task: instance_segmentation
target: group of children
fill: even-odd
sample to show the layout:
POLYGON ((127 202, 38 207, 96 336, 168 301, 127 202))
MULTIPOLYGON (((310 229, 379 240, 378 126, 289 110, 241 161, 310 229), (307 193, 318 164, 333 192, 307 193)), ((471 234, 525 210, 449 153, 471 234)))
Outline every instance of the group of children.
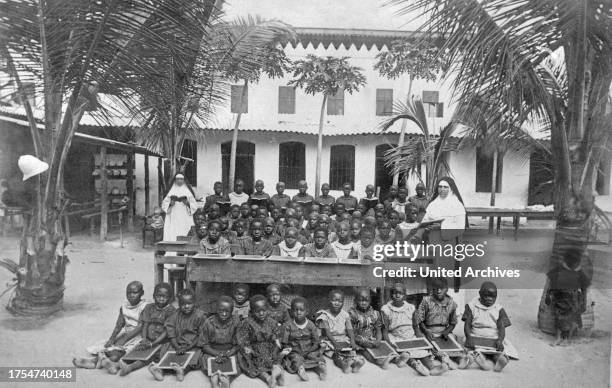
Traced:
POLYGON ((365 197, 360 200, 351 195, 351 184, 343 184, 343 196, 336 198, 329 195, 330 187, 326 182, 321 187, 321 195, 314 199, 309 193, 306 181, 300 181, 298 185, 299 193, 292 198, 284 194, 285 184, 280 181, 276 186, 277 194, 270 196, 263 191, 265 185, 259 179, 255 184, 255 192, 250 196, 242 196, 242 182, 237 180, 235 189, 241 193, 227 196, 223 195, 221 181, 214 184, 215 194, 207 197, 204 207, 194 214, 194 225, 189 233, 194 242, 200 243, 202 253, 217 254, 301 257, 315 257, 371 259, 375 244, 391 244, 408 239, 418 239, 418 223, 425 213, 428 201, 425 195, 425 185, 417 184, 415 196, 408 198, 406 188, 391 187, 389 195, 383 200, 376 198, 373 185, 366 186, 365 197))
POLYGON ((412 350, 398 349, 398 342, 424 337, 429 340, 452 337, 457 320, 455 302, 447 294, 448 286, 445 278, 434 278, 431 283, 431 293, 423 298, 417 308, 406 300, 406 291, 402 283, 392 285, 390 300, 378 311, 373 308, 370 289, 359 289, 354 292, 354 304, 346 307, 343 290, 335 289, 329 292, 327 309, 310 312, 308 300, 301 296, 292 297, 289 307, 282 303, 280 284, 270 284, 266 289, 267 295, 249 295, 249 285, 235 284, 232 297, 223 295, 216 300, 216 312, 208 314, 196 305, 194 292, 188 288, 179 293, 177 308, 174 304, 171 286, 165 282, 156 285, 153 296, 154 302, 147 305, 142 299, 143 289, 141 282, 131 282, 126 289, 127 302, 121 307, 115 329, 101 348, 87 350, 95 353, 94 358, 76 358, 72 361, 77 367, 106 369, 110 373, 124 376, 147 365, 150 372, 157 381, 163 380, 166 369, 161 369, 157 363, 166 352, 174 350, 177 354, 194 353, 187 366, 171 364, 178 381, 182 381, 187 372, 198 369, 210 376, 213 387, 229 387, 231 380, 241 373, 264 381, 270 387, 283 386, 285 371, 297 375, 304 381, 309 379, 308 370, 312 370, 324 381, 327 375, 326 356, 345 373, 357 373, 368 360, 386 370, 392 362, 400 368, 409 366, 424 376, 443 374, 450 369, 465 369, 473 363, 484 370, 500 371, 508 364, 511 346, 505 337, 505 328, 511 324, 506 313, 497 300, 497 288, 491 281, 483 283, 478 296, 465 306, 465 347, 459 352, 448 354, 434 347, 412 350), (133 349, 150 349, 160 345, 159 350, 147 361, 126 361, 121 358, 133 349), (210 362, 220 362, 233 358, 238 366, 235 373, 207 373, 210 362), (475 336, 490 338, 494 343, 494 352, 483 352, 474 345, 475 336), (368 349, 377 349, 384 343, 398 350, 383 357, 374 357, 368 349))

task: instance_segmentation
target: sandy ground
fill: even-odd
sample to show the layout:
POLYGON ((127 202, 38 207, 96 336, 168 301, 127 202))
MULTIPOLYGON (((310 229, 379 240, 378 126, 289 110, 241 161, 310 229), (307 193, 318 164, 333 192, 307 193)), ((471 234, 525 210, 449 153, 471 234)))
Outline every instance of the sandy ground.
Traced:
MULTIPOLYGON (((328 361, 329 376, 327 382, 321 383, 313 373, 310 382, 298 382, 297 376, 287 375, 287 386, 314 387, 397 387, 416 384, 422 387, 595 387, 609 387, 610 365, 610 335, 612 312, 612 266, 609 261, 611 249, 603 250, 596 256, 599 264, 590 296, 595 303, 595 330, 587 336, 580 337, 573 346, 565 347, 550 347, 551 337, 539 331, 536 322, 539 301, 544 283, 547 255, 550 250, 550 232, 541 229, 534 231, 522 230, 520 241, 513 241, 509 232, 505 237, 488 236, 489 248, 494 249, 499 258, 533 279, 535 289, 515 290, 500 290, 499 301, 506 307, 513 324, 508 330, 507 334, 519 351, 522 359, 512 362, 502 373, 484 372, 474 369, 450 372, 440 377, 419 377, 411 368, 399 369, 392 365, 389 370, 383 371, 368 363, 359 374, 344 375, 328 361)), ((95 242, 84 236, 76 236, 68 251, 71 262, 67 274, 64 311, 50 318, 37 320, 11 316, 5 309, 0 309, 0 366, 70 366, 73 355, 84 355, 84 348, 94 341, 107 338, 114 324, 118 308, 124 297, 124 287, 130 280, 138 279, 144 283, 147 298, 152 299, 152 250, 139 248, 141 243, 134 235, 127 238, 125 247, 121 248, 117 239, 103 243, 95 242)), ((155 382, 145 368, 126 377, 112 376, 100 370, 77 370, 77 384, 67 382, 64 386, 102 387, 106 386, 123 387, 168 386, 175 383, 174 376, 167 376, 164 383, 155 382)), ((17 238, 0 238, 0 257, 17 258, 17 238)), ((201 372, 195 371, 188 374, 181 387, 210 387, 209 381, 201 372)), ((233 387, 265 387, 262 382, 242 376, 234 382, 233 387)), ((0 285, 10 281, 10 273, 0 270, 0 285)), ((473 290, 465 290, 465 299, 470 300, 477 293, 473 290)), ((43 387, 50 384, 23 384, 9 385, 43 387)), ((463 326, 459 324, 454 333, 463 333, 463 326)), ((8 299, 5 295, 0 303, 6 304, 8 299)))

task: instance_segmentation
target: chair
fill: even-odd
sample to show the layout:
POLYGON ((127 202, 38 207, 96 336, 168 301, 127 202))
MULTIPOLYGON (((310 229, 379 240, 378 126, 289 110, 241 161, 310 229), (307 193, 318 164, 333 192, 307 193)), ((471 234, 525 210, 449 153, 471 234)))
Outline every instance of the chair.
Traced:
POLYGON ((180 292, 185 289, 186 283, 185 285, 186 279, 186 267, 182 266, 171 268, 167 268, 168 274, 168 280, 174 292, 176 298, 180 292))

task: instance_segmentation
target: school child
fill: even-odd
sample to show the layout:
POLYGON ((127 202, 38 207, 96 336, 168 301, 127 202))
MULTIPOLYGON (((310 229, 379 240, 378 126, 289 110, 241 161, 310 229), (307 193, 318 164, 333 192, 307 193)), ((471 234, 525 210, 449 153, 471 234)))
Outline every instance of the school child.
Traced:
POLYGON ((389 187, 389 192, 383 201, 382 201, 386 208, 387 204, 391 204, 397 197, 398 193, 398 187, 397 185, 393 185, 389 187))
POLYGON ((417 221, 421 221, 426 213, 426 209, 429 203, 429 201, 426 195, 426 186, 420 181, 415 188, 416 195, 409 197, 408 201, 412 204, 417 207, 417 221))
POLYGON ((222 182, 218 181, 214 183, 213 188, 214 193, 206 197, 205 202, 203 209, 204 212, 207 213, 210 207, 214 204, 220 205, 218 203, 224 204, 229 202, 229 197, 223 194, 223 189, 222 182))
POLYGON ((408 193, 407 189, 405 187, 401 187, 398 191, 397 197, 391 204, 392 209, 398 212, 399 213, 403 213, 405 212, 405 208, 408 203, 407 199, 408 193))
POLYGON ((373 261, 375 241, 375 230, 369 227, 365 227, 361 229, 359 246, 356 250, 358 254, 358 258, 361 260, 369 260, 373 261))
POLYGON ((321 207, 320 214, 323 215, 330 217, 332 216, 332 212, 333 206, 323 204, 325 205, 321 205, 321 207))
POLYGON ((295 206, 295 213, 296 213, 295 217, 298 221, 300 224, 302 229, 305 228, 308 223, 308 221, 305 217, 305 209, 299 204, 295 206))
POLYGON ((230 244, 231 254, 233 255, 242 254, 242 247, 246 240, 251 237, 246 233, 247 227, 247 221, 243 219, 237 219, 233 225, 233 230, 235 234, 235 239, 234 243, 230 244))
POLYGON ((328 299, 329 306, 328 309, 322 310, 317 313, 316 324, 321 330, 323 339, 328 342, 329 349, 325 354, 333 360, 334 364, 340 368, 345 373, 353 372, 357 373, 365 363, 363 356, 357 354, 355 350, 357 347, 355 340, 354 332, 348 312, 342 309, 344 301, 344 293, 340 290, 336 289, 329 292, 328 299), (341 349, 339 343, 348 343, 350 349, 341 349))
POLYGON ((248 285, 243 283, 239 283, 234 286, 233 293, 234 304, 233 315, 240 320, 246 319, 248 317, 250 310, 250 304, 249 297, 250 289, 248 285))
POLYGON ((250 299, 251 307, 251 312, 248 317, 243 321, 238 330, 237 337, 237 341, 240 347, 238 358, 241 369, 248 376, 252 378, 260 378, 271 388, 284 385, 284 378, 283 371, 280 365, 280 328, 277 323, 269 316, 267 302, 265 297, 261 295, 255 295, 250 299))
POLYGON ((274 283, 269 285, 266 289, 268 310, 268 315, 280 325, 282 325, 289 320, 289 313, 287 307, 281 304, 281 289, 279 284, 274 283))
POLYGON ((405 212, 405 221, 401 222, 398 226, 402 233, 402 238, 409 241, 415 238, 419 239, 421 237, 417 235, 419 231, 418 212, 417 207, 411 204, 407 204, 405 212))
POLYGON ((590 285, 591 278, 583 268, 581 263, 583 252, 580 248, 568 248, 564 254, 562 261, 552 270, 547 274, 550 286, 545 299, 546 304, 551 305, 553 309, 556 331, 556 339, 551 345, 564 345, 571 342, 572 337, 578 328, 582 327, 581 315, 586 309, 586 299, 588 286, 590 285))
POLYGON ((214 254, 231 255, 231 247, 229 242, 225 238, 221 237, 221 224, 217 221, 211 221, 208 226, 208 232, 206 238, 201 240, 199 250, 200 253, 209 254, 214 254))
POLYGON ((348 183, 344 183, 342 187, 343 195, 336 199, 336 206, 340 203, 344 205, 345 210, 351 214, 356 209, 358 205, 358 201, 355 197, 350 194, 352 189, 351 184, 347 182, 348 183))
POLYGON ((298 193, 291 200, 304 208, 304 213, 309 215, 311 206, 314 202, 314 198, 309 194, 307 193, 308 187, 306 180, 300 180, 298 183, 298 193))
POLYGON ((396 240, 394 236, 391 233, 391 229, 389 221, 383 220, 377 230, 377 235, 375 241, 376 244, 394 244, 396 240))
POLYGON ((344 213, 346 212, 346 208, 344 202, 337 202, 334 206, 334 215, 330 218, 335 221, 339 221, 344 213))
POLYGON ((231 204, 242 205, 243 203, 247 203, 249 199, 249 195, 244 192, 244 183, 242 179, 237 179, 234 184, 234 191, 228 194, 229 199, 231 204))
POLYGON ((256 220, 251 223, 250 230, 250 239, 245 239, 242 245, 242 254, 247 255, 263 256, 266 257, 270 256, 272 252, 273 246, 271 242, 267 240, 263 239, 263 224, 259 221, 256 220))
POLYGON ((189 240, 190 244, 200 244, 202 240, 206 238, 208 234, 208 227, 206 223, 205 223, 198 226, 197 227, 197 231, 196 229, 195 235, 191 236, 191 239, 189 240))
POLYGON ((115 326, 108 340, 100 342, 87 348, 87 352, 95 356, 92 358, 73 358, 72 362, 76 367, 90 369, 105 369, 111 374, 116 374, 119 370, 119 364, 117 363, 121 357, 131 350, 139 343, 141 339, 139 335, 141 332, 139 324, 140 315, 148 303, 142 298, 144 291, 142 283, 138 281, 131 281, 126 288, 126 299, 128 300, 121 305, 115 326))
POLYGON ((474 344, 473 336, 495 339, 495 348, 500 353, 487 354, 477 350, 470 351, 470 356, 478 365, 482 370, 491 370, 491 364, 487 360, 491 360, 494 365, 494 371, 501 372, 509 362, 509 357, 518 358, 516 350, 512 344, 506 338, 505 328, 511 325, 510 321, 505 310, 497 301, 497 288, 494 283, 487 281, 482 284, 479 291, 479 296, 475 298, 465 306, 465 310, 462 318, 465 323, 464 327, 464 331, 466 338, 465 346, 469 349, 475 349, 474 344))
POLYGON ((270 209, 270 217, 272 217, 275 223, 275 225, 279 225, 280 222, 282 222, 282 211, 279 207, 271 206, 270 209))
POLYGON ((258 218, 259 206, 255 204, 251 205, 250 204, 249 210, 250 208, 249 221, 253 222, 252 221, 258 218))
POLYGON ((375 192, 375 189, 373 185, 370 184, 366 186, 365 191, 366 196, 364 198, 360 199, 359 204, 364 204, 364 208, 367 213, 370 209, 373 209, 378 203, 379 205, 379 200, 378 198, 374 196, 375 192))
POLYGON ((219 222, 221 227, 220 234, 222 238, 227 239, 228 243, 232 244, 236 243, 236 233, 229 228, 229 220, 227 217, 223 216, 219 218, 219 222))
MULTIPOLYGON (((200 343, 202 350, 202 370, 207 376, 208 366, 208 359, 214 359, 214 361, 221 361, 236 355, 239 349, 236 339, 240 321, 233 315, 234 301, 229 296, 220 296, 216 305, 216 313, 204 321, 200 343)), ((223 373, 218 373, 211 376, 211 383, 213 388, 229 388, 231 380, 237 377, 237 375, 229 376, 223 373)))
POLYGON ((303 233, 297 220, 290 218, 287 222, 287 227, 286 225, 285 233, 290 228, 295 228, 297 232, 297 241, 302 244, 302 246, 307 244, 310 243, 310 242, 303 233))
POLYGON ((301 235, 305 237, 303 238, 309 243, 313 242, 313 235, 318 226, 319 215, 313 212, 309 215, 307 224, 306 225, 300 232, 301 235))
POLYGON ((383 203, 379 203, 375 205, 373 209, 373 213, 370 215, 375 215, 377 212, 381 212, 386 216, 389 212, 383 203))
MULTIPOLYGON (((183 289, 178 296, 179 309, 172 314, 165 322, 165 326, 168 342, 164 344, 160 350, 162 356, 169 351, 174 351, 180 354, 190 351, 195 352, 188 366, 184 369, 177 365, 174 369, 177 381, 183 381, 186 372, 198 368, 202 354, 200 343, 201 332, 206 316, 204 312, 195 306, 195 293, 190 289, 183 289)), ((162 381, 164 377, 163 371, 155 363, 151 363, 148 369, 157 381, 162 381)))
MULTIPOLYGON (((445 338, 449 336, 453 336, 452 332, 457 324, 456 312, 457 306, 453 299, 447 295, 448 287, 447 278, 434 278, 431 282, 431 295, 425 296, 422 300, 414 316, 414 326, 415 334, 419 337, 424 337, 431 341, 435 338, 440 337, 445 338)), ((469 360, 465 354, 458 356, 459 364, 450 358, 448 354, 441 352, 435 352, 437 357, 441 362, 446 364, 449 369, 463 369, 468 366, 469 360)))
POLYGON ((319 214, 321 210, 321 206, 319 204, 315 203, 312 204, 310 211, 311 215, 313 213, 318 215, 319 214))
POLYGON ((259 207, 258 211, 257 212, 257 216, 256 218, 261 221, 264 222, 265 219, 268 218, 269 214, 268 210, 264 207, 259 207))
POLYGON ((386 215, 383 211, 377 211, 374 217, 376 221, 376 226, 378 229, 381 225, 383 221, 387 220, 386 215))
POLYGON ((296 373, 304 381, 308 381, 309 377, 306 373, 306 369, 315 369, 318 375, 320 380, 325 380, 327 376, 326 362, 323 356, 323 349, 320 344, 320 339, 319 330, 314 323, 307 318, 308 308, 306 299, 298 296, 291 300, 291 317, 283 326, 281 332, 281 343, 283 350, 281 354, 285 354, 282 364, 289 373, 296 373))
POLYGON ((335 231, 331 230, 334 229, 330 224, 331 221, 329 217, 324 214, 323 214, 319 217, 318 222, 318 227, 324 229, 328 231, 328 241, 331 242, 335 241, 337 239, 337 235, 335 231))
POLYGON ((207 217, 207 221, 209 221, 218 220, 220 216, 220 209, 219 205, 215 203, 210 206, 208 210, 207 217))
MULTIPOLYGON (((173 297, 173 291, 171 285, 167 283, 160 283, 155 286, 153 295, 154 303, 147 304, 140 315, 139 322, 142 340, 134 348, 140 350, 150 349, 167 342, 167 335, 164 324, 167 319, 176 311, 175 307, 171 304, 173 297)), ((129 363, 119 360, 120 376, 125 376, 134 371, 147 365, 147 362, 139 360, 129 363)), ((159 351, 153 356, 152 361, 159 361, 160 356, 159 351)))
POLYGON ((159 207, 155 207, 152 215, 148 224, 148 227, 153 230, 158 230, 163 229, 164 225, 164 219, 162 213, 162 209, 159 207))
POLYGON ((248 220, 250 217, 250 206, 246 202, 240 205, 235 205, 238 206, 239 206, 240 216, 243 219, 248 220))
POLYGON ((267 209, 269 205, 270 201, 270 196, 263 191, 264 187, 264 182, 261 180, 256 180, 255 185, 255 192, 250 196, 249 200, 249 204, 257 204, 261 208, 267 209))
POLYGON ((389 222, 389 225, 391 229, 390 235, 397 241, 402 241, 403 239, 403 234, 401 228, 399 228, 400 221, 400 217, 399 213, 393 210, 392 211, 388 213, 387 218, 389 222))
POLYGON ((321 226, 315 230, 313 238, 314 242, 304 245, 301 249, 299 255, 301 257, 312 257, 333 258, 337 257, 335 252, 331 245, 328 241, 328 230, 321 226))
POLYGON ((370 290, 365 288, 357 291, 354 306, 349 310, 349 314, 355 337, 355 343, 360 349, 360 354, 364 356, 367 360, 377 365, 383 369, 388 369, 389 364, 393 359, 392 355, 381 359, 374 359, 366 349, 371 348, 376 348, 380 346, 382 339, 382 320, 379 312, 373 309, 371 305, 371 301, 370 290))
POLYGON ((229 213, 230 219, 232 223, 234 222, 241 217, 240 210, 240 206, 236 205, 231 205, 229 213))
POLYGON ((302 243, 298 241, 298 232, 296 228, 292 227, 288 227, 285 231, 284 238, 278 245, 274 246, 272 256, 295 257, 299 257, 300 248, 304 247, 302 243))
POLYGON ((285 186, 285 182, 278 182, 276 185, 277 194, 275 194, 271 197, 270 202, 277 208, 284 210, 287 208, 288 203, 292 200, 288 195, 284 194, 285 186))
POLYGON ((207 222, 207 217, 203 210, 200 208, 194 212, 193 217, 194 225, 192 226, 187 234, 188 237, 192 237, 196 235, 198 230, 201 225, 205 225, 207 222))
POLYGON ((350 239, 353 243, 358 244, 360 243, 360 235, 362 227, 362 223, 357 220, 353 220, 350 225, 350 239))
POLYGON ((273 218, 267 217, 264 221, 263 235, 262 238, 268 241, 273 245, 277 245, 283 239, 276 232, 276 226, 273 218))
POLYGON ((323 183, 321 186, 321 195, 320 195, 316 198, 314 202, 320 206, 322 207, 325 206, 333 207, 335 203, 335 198, 329 194, 330 189, 330 185, 327 183, 323 183))
POLYGON ((342 222, 339 226, 337 234, 338 234, 338 239, 330 244, 331 245, 337 257, 341 259, 351 259, 358 256, 354 248, 355 244, 351 241, 350 236, 350 227, 348 223, 342 222))

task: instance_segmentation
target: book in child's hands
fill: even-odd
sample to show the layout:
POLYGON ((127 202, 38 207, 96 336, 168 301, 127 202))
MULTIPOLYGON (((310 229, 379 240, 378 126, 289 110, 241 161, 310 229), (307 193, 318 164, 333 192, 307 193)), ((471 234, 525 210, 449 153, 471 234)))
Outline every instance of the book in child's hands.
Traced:
POLYGON ((196 352, 192 351, 186 352, 182 355, 178 355, 175 351, 167 351, 163 356, 158 365, 159 369, 172 369, 175 367, 171 364, 178 364, 182 368, 186 368, 189 364, 196 352))
POLYGON ((381 341, 380 345, 378 347, 374 348, 366 348, 366 351, 375 359, 380 359, 389 357, 397 354, 393 348, 385 341, 381 341))
POLYGON ((444 352, 461 352, 465 349, 457 342, 453 336, 449 335, 446 340, 442 337, 438 337, 433 339, 433 344, 439 351, 444 352))
POLYGON ((212 376, 217 373, 228 375, 229 376, 238 374, 237 364, 235 355, 230 357, 224 357, 221 362, 217 362, 217 358, 213 357, 208 358, 207 363, 207 370, 208 376, 212 376))
POLYGON ((415 338, 413 339, 398 341, 393 343, 395 346, 398 352, 402 352, 418 350, 429 349, 433 348, 432 344, 425 338, 415 338))
POLYGON ((134 349, 122 357, 122 361, 142 361, 149 362, 153 356, 157 353, 161 346, 162 345, 157 345, 157 346, 142 350, 138 350, 134 349))

